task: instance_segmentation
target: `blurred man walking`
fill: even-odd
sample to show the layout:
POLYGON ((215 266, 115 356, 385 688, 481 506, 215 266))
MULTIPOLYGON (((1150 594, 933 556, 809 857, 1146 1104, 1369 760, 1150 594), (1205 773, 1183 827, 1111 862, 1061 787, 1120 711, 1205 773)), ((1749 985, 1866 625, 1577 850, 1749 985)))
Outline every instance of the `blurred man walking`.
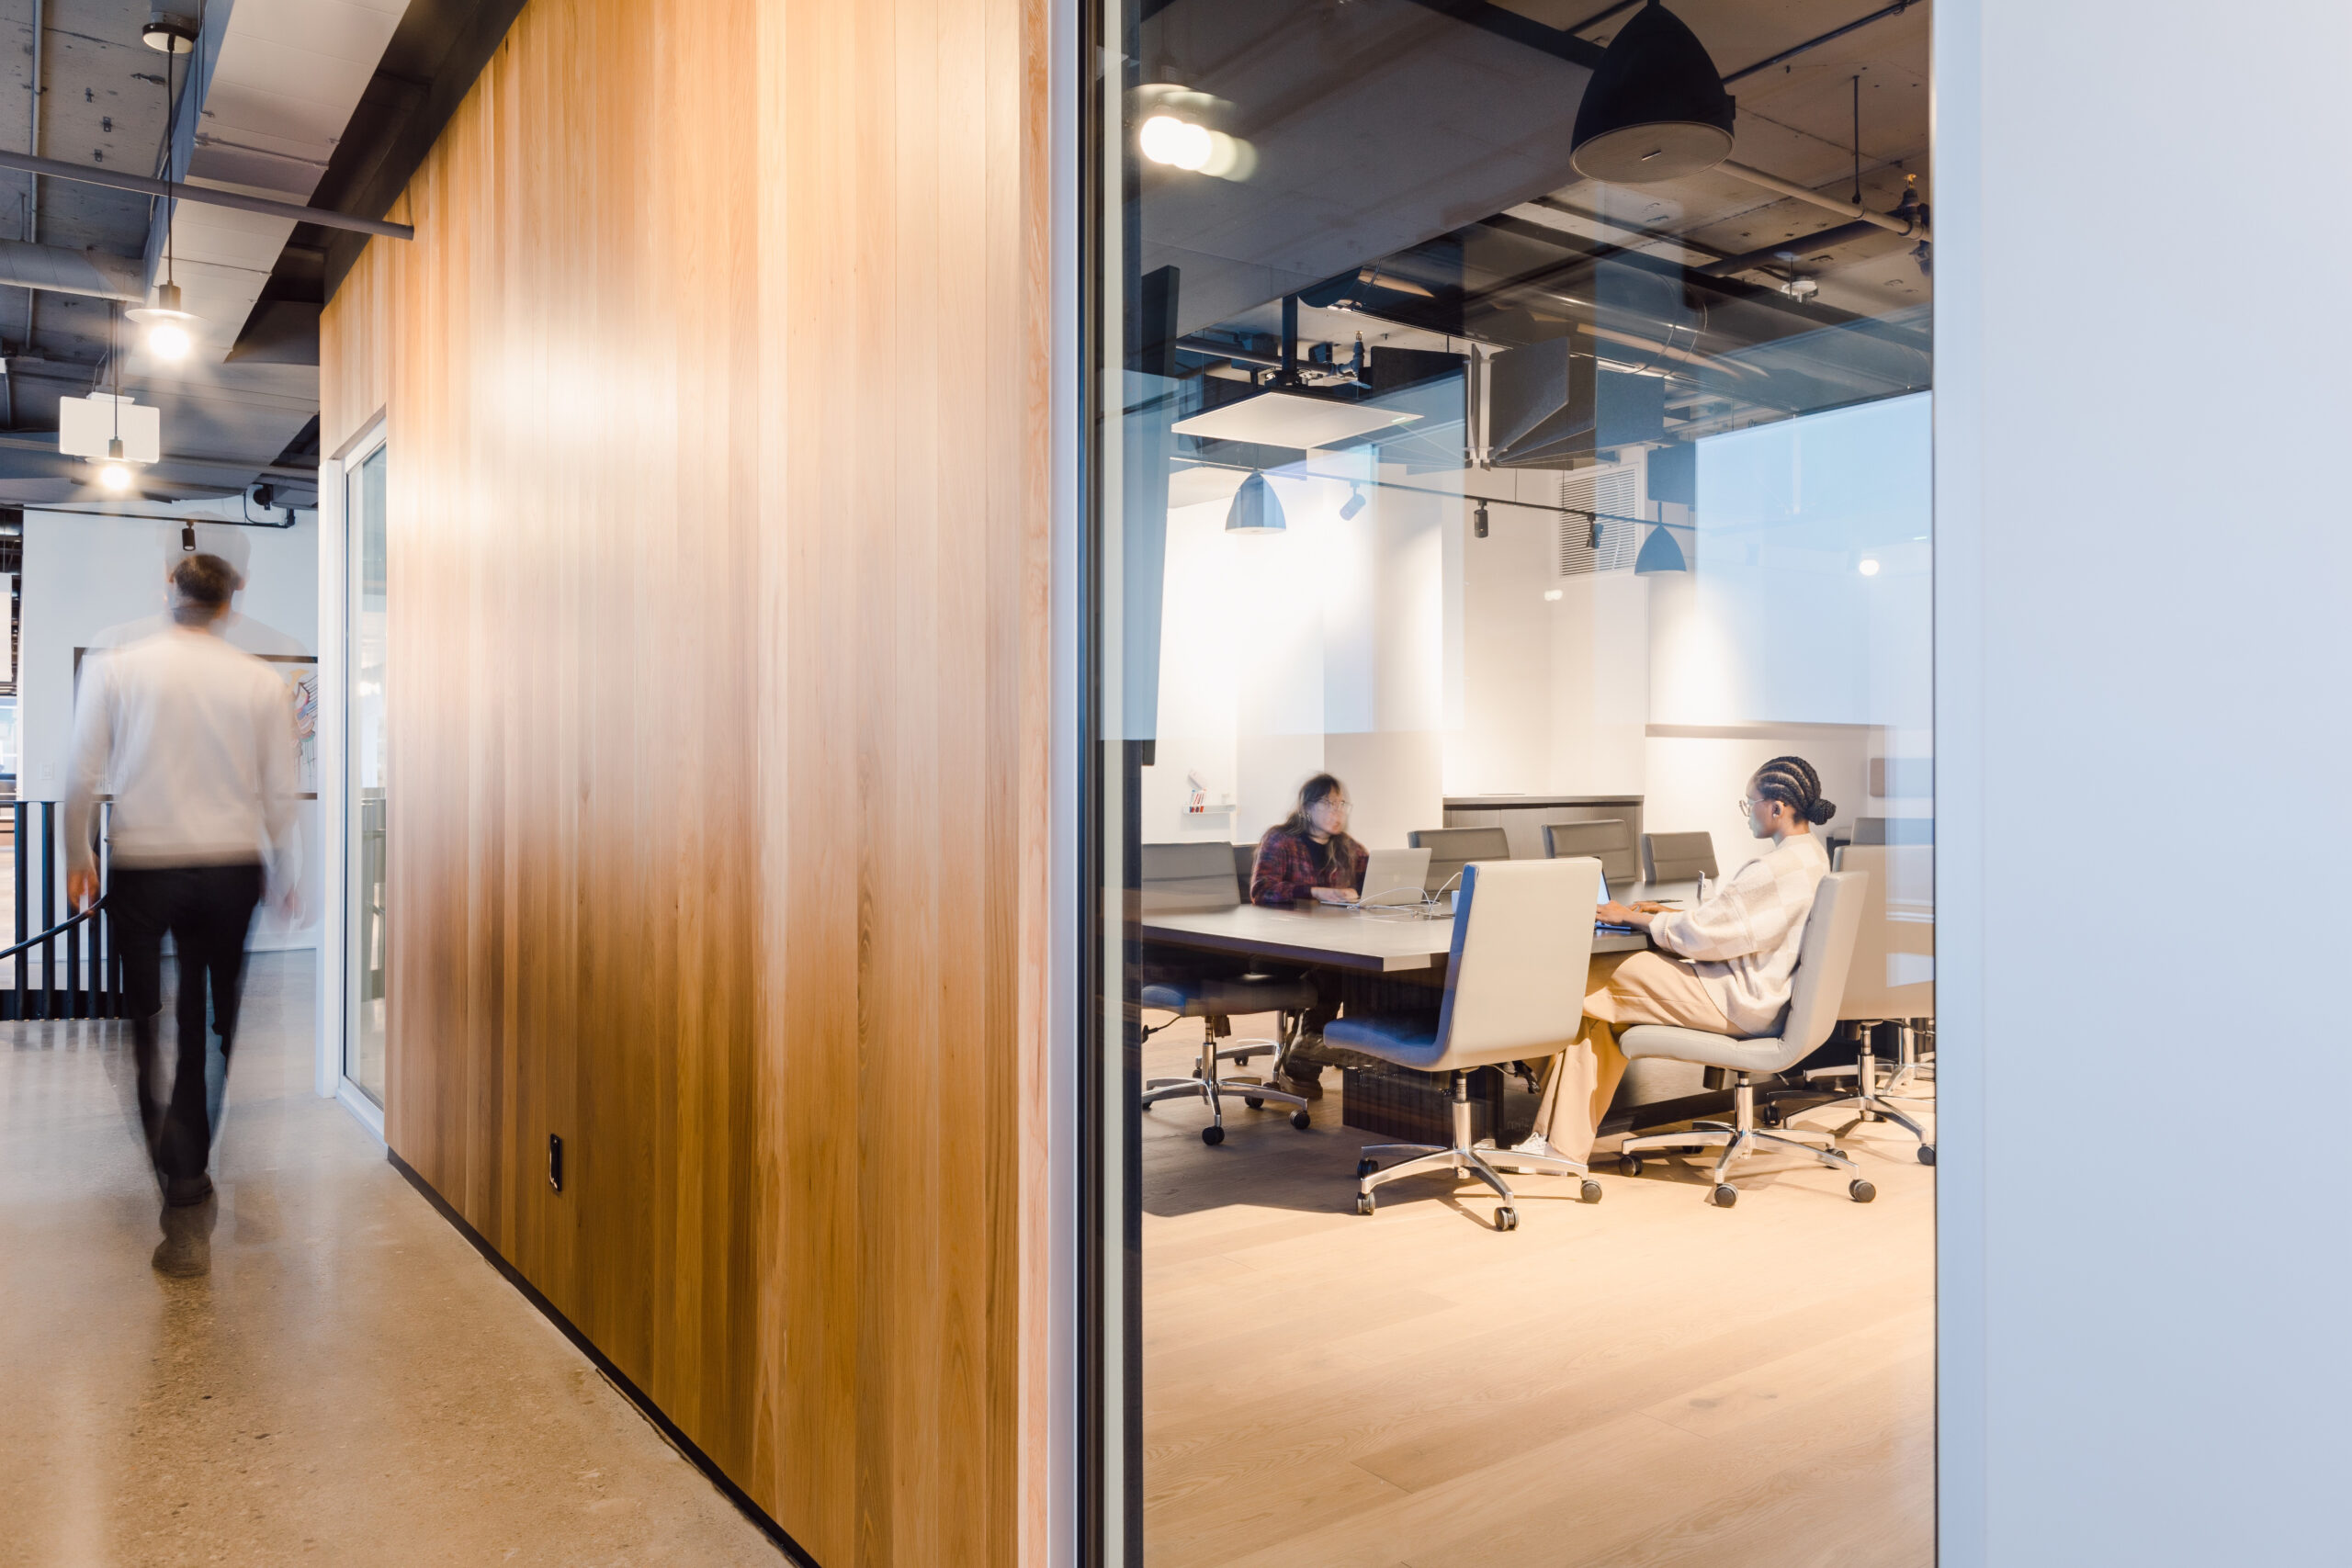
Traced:
POLYGON ((291 895, 297 870, 293 826, 298 762, 288 687, 266 665, 213 635, 239 581, 233 569, 219 557, 197 553, 175 562, 168 580, 173 625, 157 634, 108 651, 84 671, 77 706, 66 811, 70 897, 78 910, 98 897, 91 815, 102 788, 113 794, 109 908, 123 964, 127 1009, 132 1020, 140 1111, 150 1151, 170 1206, 200 1204, 212 1191, 209 1168, 213 1133, 207 1092, 207 996, 225 1061, 234 1043, 248 924, 269 883, 291 895), (176 1069, 167 1107, 158 1101, 157 1072, 161 942, 169 931, 178 960, 176 1069))

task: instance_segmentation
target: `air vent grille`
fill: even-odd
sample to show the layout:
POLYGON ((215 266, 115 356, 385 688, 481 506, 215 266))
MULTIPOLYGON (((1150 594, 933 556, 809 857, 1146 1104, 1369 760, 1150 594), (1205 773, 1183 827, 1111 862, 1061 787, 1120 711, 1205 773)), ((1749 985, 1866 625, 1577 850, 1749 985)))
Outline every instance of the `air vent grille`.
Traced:
POLYGON ((1564 513, 1559 519, 1559 575, 1566 577, 1632 569, 1636 557, 1642 530, 1638 523, 1624 521, 1638 516, 1639 495, 1635 471, 1631 466, 1587 468, 1563 477, 1561 505, 1576 510, 1564 513), (1588 511, 1603 514, 1597 521, 1585 515, 1588 511))

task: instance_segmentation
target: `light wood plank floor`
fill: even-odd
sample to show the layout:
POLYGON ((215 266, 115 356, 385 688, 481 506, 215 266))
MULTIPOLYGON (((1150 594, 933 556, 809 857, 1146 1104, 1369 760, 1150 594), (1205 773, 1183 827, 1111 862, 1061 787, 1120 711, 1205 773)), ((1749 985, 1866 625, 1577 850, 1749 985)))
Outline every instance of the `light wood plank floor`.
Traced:
MULTIPOLYGON (((1879 1189, 1874 1203, 1853 1204, 1836 1172, 1774 1156, 1748 1162, 1734 1210, 1709 1205, 1705 1160, 1652 1161, 1635 1179, 1596 1159, 1604 1201, 1584 1205, 1572 1180, 1517 1176, 1519 1230, 1494 1232, 1492 1196, 1433 1178, 1385 1188, 1374 1217, 1352 1212, 1356 1147, 1375 1139, 1340 1124, 1340 1074, 1331 1068, 1309 1132, 1230 1101, 1224 1145, 1203 1145, 1204 1104, 1164 1102, 1144 1120, 1144 1335, 1147 1549, 1150 1568, 1423 1568, 1828 1564, 1842 1568, 1924 1568, 1933 1561, 1933 1175, 1897 1128, 1859 1125, 1843 1141, 1879 1189)), ((1197 1049, 1197 1025, 1181 1025, 1148 1044, 1147 1076, 1183 1073, 1197 1049)), ((1238 1033, 1263 1032, 1272 1021, 1236 1021, 1238 1033)))

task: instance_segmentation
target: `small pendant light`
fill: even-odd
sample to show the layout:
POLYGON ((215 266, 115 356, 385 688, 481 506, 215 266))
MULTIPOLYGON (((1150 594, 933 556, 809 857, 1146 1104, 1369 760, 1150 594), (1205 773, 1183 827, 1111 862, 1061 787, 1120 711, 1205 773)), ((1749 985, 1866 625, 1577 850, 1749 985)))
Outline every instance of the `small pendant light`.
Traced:
MULTIPOLYGON (((201 318, 182 309, 181 290, 175 283, 174 230, 176 201, 167 197, 164 219, 166 230, 166 279, 155 288, 151 304, 125 313, 143 330, 145 347, 157 357, 171 363, 185 359, 193 348, 196 332, 204 324, 201 318)), ((165 80, 167 98, 167 180, 175 180, 177 96, 172 88, 172 60, 193 50, 194 34, 184 23, 157 10, 144 37, 149 46, 168 54, 165 80)))
POLYGON ((1705 48, 1685 24, 1657 0, 1652 0, 1618 31, 1585 89, 1572 133, 1571 165, 1586 178, 1624 184, 1662 182, 1705 171, 1722 163, 1732 151, 1736 107, 1705 48))
POLYGON ((1661 525, 1653 525, 1637 555, 1634 569, 1636 574, 1641 575, 1687 571, 1689 568, 1685 555, 1668 526, 1661 525))
POLYGON ((1276 534, 1286 530, 1286 519, 1278 497, 1261 472, 1253 471, 1244 480, 1235 494, 1226 524, 1226 531, 1232 534, 1276 534))

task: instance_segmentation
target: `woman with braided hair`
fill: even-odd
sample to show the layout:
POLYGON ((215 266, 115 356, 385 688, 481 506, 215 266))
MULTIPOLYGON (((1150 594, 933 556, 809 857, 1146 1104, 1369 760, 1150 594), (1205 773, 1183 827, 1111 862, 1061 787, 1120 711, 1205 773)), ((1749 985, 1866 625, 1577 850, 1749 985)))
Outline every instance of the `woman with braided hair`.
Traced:
POLYGON ((1755 838, 1771 840, 1772 849, 1719 885, 1705 901, 1687 910, 1652 902, 1602 905, 1600 920, 1645 928, 1657 951, 1596 955, 1590 966, 1578 1044, 1552 1061, 1535 1124, 1536 1139, 1552 1151, 1583 1161, 1625 1067, 1615 1032, 1634 1024, 1663 1024, 1736 1036, 1768 1035, 1777 1030, 1789 1001, 1804 929, 1820 882, 1829 870, 1828 856, 1812 829, 1835 816, 1835 805, 1822 798, 1819 773, 1801 757, 1782 756, 1769 761, 1751 776, 1739 806, 1755 838))

